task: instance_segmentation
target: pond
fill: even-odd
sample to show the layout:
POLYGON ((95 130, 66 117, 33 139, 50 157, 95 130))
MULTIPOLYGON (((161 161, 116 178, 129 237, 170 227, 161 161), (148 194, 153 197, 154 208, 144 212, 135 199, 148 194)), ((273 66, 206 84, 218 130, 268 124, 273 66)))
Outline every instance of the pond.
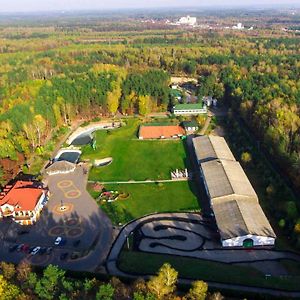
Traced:
POLYGON ((79 159, 80 155, 80 153, 78 152, 70 151, 66 151, 62 153, 59 156, 56 160, 57 161, 67 161, 73 163, 77 163, 79 159))
POLYGON ((87 133, 89 134, 83 134, 78 136, 77 138, 72 141, 71 145, 77 146, 90 144, 92 142, 92 138, 91 134, 87 133))

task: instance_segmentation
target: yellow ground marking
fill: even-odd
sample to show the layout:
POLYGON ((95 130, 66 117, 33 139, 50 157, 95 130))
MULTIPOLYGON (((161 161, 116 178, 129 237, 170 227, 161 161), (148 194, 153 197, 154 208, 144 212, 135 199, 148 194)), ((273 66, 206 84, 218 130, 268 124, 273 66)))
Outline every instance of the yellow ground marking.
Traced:
POLYGON ((66 208, 63 210, 61 210, 61 204, 56 205, 53 209, 52 208, 53 213, 57 214, 62 215, 65 213, 70 213, 68 212, 73 211, 74 205, 71 203, 63 203, 63 206, 66 208))
POLYGON ((57 185, 60 189, 64 189, 72 186, 73 185, 73 181, 69 180, 63 180, 59 182, 58 181, 57 185))
POLYGON ((81 191, 77 189, 73 189, 75 190, 70 190, 64 193, 65 198, 73 199, 78 198, 81 196, 81 191))

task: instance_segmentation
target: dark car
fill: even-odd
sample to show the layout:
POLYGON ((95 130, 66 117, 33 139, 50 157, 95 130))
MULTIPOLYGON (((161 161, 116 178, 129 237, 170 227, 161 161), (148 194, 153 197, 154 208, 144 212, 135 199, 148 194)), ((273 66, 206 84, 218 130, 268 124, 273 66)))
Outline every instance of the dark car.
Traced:
POLYGON ((66 251, 64 254, 63 252, 60 256, 60 260, 66 260, 68 256, 68 254, 66 251))
POLYGON ((52 247, 48 247, 46 250, 46 255, 50 255, 52 253, 53 249, 52 247))
POLYGON ((33 246, 29 248, 28 251, 29 253, 33 251, 36 247, 37 246, 33 246))
POLYGON ((76 247, 81 243, 81 240, 77 240, 73 242, 73 246, 76 247))
POLYGON ((11 245, 9 248, 9 252, 14 252, 18 247, 17 243, 16 245, 11 245))
POLYGON ((29 230, 20 230, 22 231, 18 231, 18 235, 22 235, 30 233, 29 232, 29 230))
POLYGON ((46 253, 47 250, 48 249, 44 247, 39 250, 39 254, 42 255, 46 253))

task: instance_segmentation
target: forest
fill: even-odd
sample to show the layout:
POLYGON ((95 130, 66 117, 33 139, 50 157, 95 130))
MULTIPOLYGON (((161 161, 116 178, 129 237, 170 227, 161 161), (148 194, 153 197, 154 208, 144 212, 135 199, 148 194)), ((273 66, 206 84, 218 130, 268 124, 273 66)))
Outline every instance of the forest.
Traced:
MULTIPOLYGON (((44 150, 53 136, 76 122, 102 118, 107 116, 116 118, 138 114, 143 116, 153 112, 165 112, 176 103, 170 92, 171 76, 186 76, 195 78, 198 82, 196 93, 200 102, 203 95, 210 95, 217 98, 221 104, 229 107, 235 119, 242 121, 253 134, 260 146, 266 149, 270 158, 281 170, 296 191, 300 192, 300 59, 299 36, 293 33, 280 33, 271 27, 247 33, 216 30, 216 31, 198 29, 188 30, 158 25, 149 26, 136 21, 97 22, 84 26, 77 20, 65 25, 43 24, 43 26, 28 24, 24 26, 2 25, 0 32, 0 166, 0 177, 3 184, 17 173, 7 169, 7 165, 15 162, 21 170, 31 158, 40 156, 46 159, 48 154, 44 150)), ((297 212, 293 218, 293 225, 300 224, 297 212)))
POLYGON ((0 299, 11 300, 43 299, 48 300, 56 299, 63 300, 73 299, 120 300, 132 299, 135 300, 158 300, 162 299, 187 300, 221 300, 225 298, 218 292, 212 293, 208 293, 208 285, 203 281, 195 281, 185 293, 179 292, 177 288, 178 280, 178 272, 170 265, 166 263, 160 269, 157 274, 146 281, 141 278, 125 283, 114 277, 107 281, 107 278, 98 279, 93 275, 88 273, 84 274, 72 273, 69 274, 56 266, 50 265, 42 271, 41 269, 34 269, 30 264, 23 262, 16 266, 10 263, 0 262, 0 299))

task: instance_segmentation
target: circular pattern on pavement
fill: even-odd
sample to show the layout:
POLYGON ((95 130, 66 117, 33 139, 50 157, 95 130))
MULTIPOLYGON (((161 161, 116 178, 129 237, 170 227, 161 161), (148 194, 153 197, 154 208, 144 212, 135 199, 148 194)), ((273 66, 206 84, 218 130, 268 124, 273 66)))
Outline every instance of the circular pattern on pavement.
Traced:
POLYGON ((68 229, 68 230, 66 234, 68 235, 66 236, 73 237, 71 238, 77 237, 82 235, 84 231, 81 227, 76 227, 78 228, 74 228, 68 229))
POLYGON ((48 265, 50 261, 52 258, 52 254, 48 255, 41 255, 38 254, 34 255, 29 255, 26 257, 26 261, 30 264, 37 265, 48 265))
POLYGON ((71 218, 65 221, 65 225, 69 226, 71 227, 76 226, 80 224, 80 219, 78 218, 71 218))
POLYGON ((71 187, 73 184, 74 183, 70 180, 63 180, 59 182, 58 181, 57 186, 62 189, 63 188, 71 187))
POLYGON ((56 236, 62 235, 65 231, 65 228, 61 226, 54 226, 56 227, 52 227, 49 231, 49 235, 56 236))
POLYGON ((67 198, 73 199, 78 198, 80 197, 81 193, 79 190, 71 190, 69 191, 64 193, 64 196, 67 198))
POLYGON ((54 207, 53 209, 53 213, 58 214, 62 214, 67 213, 73 211, 74 205, 71 203, 63 203, 63 205, 59 204, 54 207))

